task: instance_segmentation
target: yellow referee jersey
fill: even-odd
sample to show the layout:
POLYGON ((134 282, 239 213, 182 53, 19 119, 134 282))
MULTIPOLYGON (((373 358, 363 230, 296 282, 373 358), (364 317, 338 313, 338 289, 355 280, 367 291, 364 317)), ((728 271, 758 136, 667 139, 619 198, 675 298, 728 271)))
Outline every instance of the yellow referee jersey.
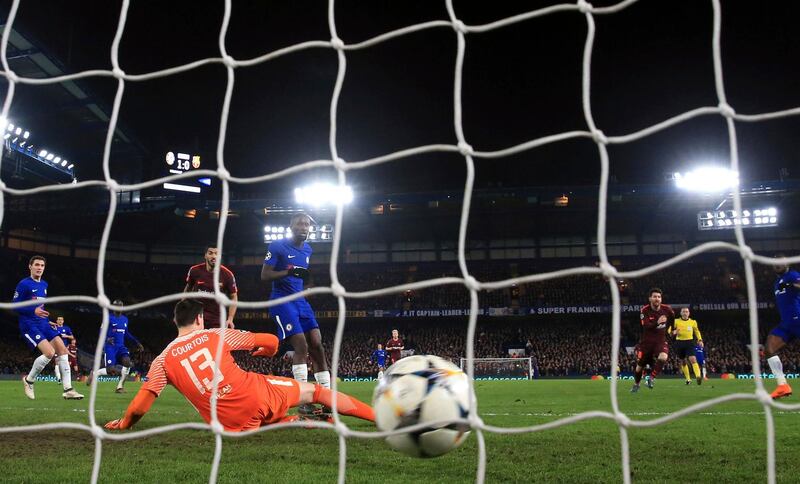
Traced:
POLYGON ((693 319, 684 320, 681 318, 676 318, 672 326, 669 330, 670 334, 672 333, 673 329, 677 329, 677 334, 675 339, 679 341, 692 340, 696 339, 702 341, 702 337, 698 327, 697 321, 693 319))

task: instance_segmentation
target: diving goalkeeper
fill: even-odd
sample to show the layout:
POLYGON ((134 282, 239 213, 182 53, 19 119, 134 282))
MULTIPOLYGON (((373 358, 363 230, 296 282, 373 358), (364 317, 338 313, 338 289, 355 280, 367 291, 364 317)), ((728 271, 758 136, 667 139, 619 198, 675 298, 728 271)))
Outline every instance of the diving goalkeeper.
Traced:
MULTIPOLYGON (((306 403, 318 403, 331 408, 333 395, 332 391, 321 386, 286 378, 243 371, 234 362, 231 351, 244 349, 253 350, 252 355, 272 357, 276 354, 279 342, 275 335, 217 328, 204 330, 203 305, 196 300, 183 300, 175 305, 174 320, 179 334, 152 363, 146 383, 142 386, 122 418, 106 423, 105 429, 118 430, 130 428, 143 417, 168 383, 172 384, 194 407, 208 424, 211 420, 211 403, 212 383, 216 367, 214 356, 218 348, 219 338, 223 337, 223 349, 219 369, 220 375, 217 393, 217 415, 219 421, 227 431, 245 431, 276 422, 293 420, 286 416, 288 409, 306 403)), ((374 422, 374 411, 369 405, 342 393, 338 393, 338 412, 374 422)))

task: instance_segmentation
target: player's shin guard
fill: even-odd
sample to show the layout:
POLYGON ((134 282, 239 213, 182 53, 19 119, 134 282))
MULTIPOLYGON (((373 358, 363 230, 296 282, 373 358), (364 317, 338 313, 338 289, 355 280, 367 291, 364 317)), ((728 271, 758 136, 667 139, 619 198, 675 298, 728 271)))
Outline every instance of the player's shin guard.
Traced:
POLYGON ((324 371, 320 372, 316 372, 314 375, 316 382, 320 385, 328 389, 332 388, 331 387, 331 377, 329 371, 324 371))
POLYGON ((60 369, 61 375, 62 385, 64 390, 68 390, 72 388, 71 375, 71 371, 68 359, 68 355, 64 354, 56 357, 56 363, 60 369))
POLYGON ((128 375, 130 371, 130 367, 127 367, 123 366, 121 370, 120 378, 117 387, 118 389, 123 387, 124 382, 128 375))
MULTIPOLYGON (((374 422, 375 418, 373 409, 369 405, 343 393, 337 391, 337 410, 340 414, 357 417, 366 420, 374 422)), ((319 385, 316 385, 313 397, 313 402, 332 408, 333 392, 330 390, 319 385)))
POLYGON ((778 385, 785 385, 787 382, 783 370, 782 363, 779 357, 776 355, 766 359, 775 377, 776 381, 778 385))
POLYGON ((35 359, 31 369, 26 378, 29 383, 34 383, 37 377, 41 372, 49 363, 52 360, 44 355, 41 355, 35 359))
POLYGON ((656 360, 653 370, 651 373, 651 378, 655 378, 659 375, 663 368, 664 364, 664 362, 660 360, 656 360))
POLYGON ((690 381, 690 377, 689 368, 687 364, 683 364, 681 369, 686 381, 690 381))
POLYGON ((308 376, 308 364, 299 364, 297 365, 292 365, 292 373, 295 380, 302 382, 307 382, 308 376))

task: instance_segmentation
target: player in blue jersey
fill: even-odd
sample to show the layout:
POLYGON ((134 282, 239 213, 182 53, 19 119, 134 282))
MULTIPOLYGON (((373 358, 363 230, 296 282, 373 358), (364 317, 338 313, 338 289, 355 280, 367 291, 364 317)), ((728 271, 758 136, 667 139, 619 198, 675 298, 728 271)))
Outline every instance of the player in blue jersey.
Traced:
MULTIPOLYGON (((124 382, 130 371, 132 365, 128 348, 125 345, 126 339, 130 340, 136 344, 138 351, 143 351, 144 347, 134 335, 130 332, 128 327, 129 323, 128 318, 120 312, 114 312, 109 315, 109 324, 104 351, 104 368, 100 368, 95 374, 90 373, 86 381, 86 385, 90 385, 94 376, 119 376, 119 380, 115 392, 118 393, 124 393, 124 382)), ((123 306, 124 303, 120 300, 116 300, 111 303, 115 306, 123 306)))
POLYGON ((701 376, 703 380, 708 380, 707 376, 705 360, 705 350, 703 345, 695 345, 694 351, 696 360, 701 370, 701 376))
MULTIPOLYGON (((58 316, 55 323, 51 323, 51 327, 57 331, 63 343, 68 350, 71 344, 76 344, 74 335, 70 327, 65 324, 64 316, 58 316)), ((55 375, 58 382, 60 383, 62 379, 59 365, 55 364, 55 375)))
POLYGON ((383 348, 382 344, 378 344, 376 350, 372 354, 370 360, 378 366, 378 380, 381 381, 383 380, 384 371, 386 364, 387 352, 383 348))
MULTIPOLYGON (((20 307, 15 310, 19 316, 19 324, 20 332, 27 345, 32 349, 36 349, 42 354, 35 359, 30 372, 22 378, 25 395, 30 399, 35 399, 34 384, 37 377, 50 361, 55 357, 62 374, 62 383, 64 390, 62 395, 64 399, 81 399, 84 397, 72 388, 70 365, 68 361, 68 351, 57 331, 51 327, 48 318, 49 314, 42 305, 20 307)), ((34 255, 29 262, 30 275, 19 282, 14 293, 13 302, 20 302, 46 298, 48 285, 42 278, 46 263, 45 257, 34 255)))
MULTIPOLYGON (((314 369, 316 382, 326 388, 330 388, 330 374, 318 324, 315 318, 313 310, 305 298, 299 298, 270 308, 270 313, 277 326, 277 336, 281 341, 288 340, 294 350, 292 372, 295 379, 302 382, 308 382, 308 358, 310 354, 314 369)), ((308 280, 310 259, 312 252, 310 245, 306 242, 312 221, 311 217, 304 213, 298 213, 292 217, 290 224, 291 237, 273 241, 269 246, 261 271, 261 281, 273 283, 270 299, 276 299, 303 291, 304 283, 308 280)), ((302 413, 313 413, 313 406, 306 404, 297 409, 302 413)))
MULTIPOLYGON (((788 397, 792 394, 792 389, 788 384, 784 375, 782 363, 777 353, 782 347, 796 338, 800 338, 800 273, 790 269, 788 265, 780 264, 773 267, 778 278, 774 284, 776 303, 781 319, 780 323, 768 335, 765 347, 765 354, 767 361, 778 384, 777 388, 771 395, 773 399, 788 397)), ((782 254, 775 257, 784 257, 782 254)))

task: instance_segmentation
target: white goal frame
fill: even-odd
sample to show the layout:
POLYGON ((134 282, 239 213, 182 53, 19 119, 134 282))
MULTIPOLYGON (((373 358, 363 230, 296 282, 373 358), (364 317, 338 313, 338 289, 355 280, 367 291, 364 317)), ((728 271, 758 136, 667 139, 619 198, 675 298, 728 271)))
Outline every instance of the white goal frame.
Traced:
MULTIPOLYGON (((473 358, 474 365, 481 363, 490 363, 521 362, 527 360, 528 366, 527 380, 532 380, 534 376, 533 365, 532 363, 533 357, 518 357, 516 358, 473 358)), ((469 368, 469 359, 461 356, 459 366, 464 371, 468 371, 465 369, 469 368)), ((472 375, 474 378, 479 379, 482 377, 472 375)))
MULTIPOLYGON (((334 231, 329 269, 332 283, 327 287, 315 287, 293 295, 269 301, 238 301, 237 306, 243 309, 262 309, 310 295, 331 294, 337 298, 339 313, 332 352, 332 390, 337 391, 337 371, 345 328, 346 299, 363 299, 444 285, 458 285, 469 291, 470 303, 465 346, 467 374, 473 376, 479 292, 576 275, 602 275, 608 282, 613 308, 610 320, 612 342, 608 352, 612 378, 609 384, 611 410, 591 410, 542 424, 519 427, 499 427, 485 423, 479 414, 479 404, 471 382, 472 401, 467 418, 423 423, 387 432, 352 430, 338 417, 336 393, 332 402, 334 423, 302 422, 273 425, 244 433, 226 432, 217 417, 217 391, 221 375, 217 372, 212 382, 211 423, 182 423, 122 433, 107 432, 96 418, 97 380, 90 389, 88 423, 61 422, 0 427, 0 433, 50 431, 56 429, 77 429, 91 434, 96 442, 91 481, 98 482, 104 442, 130 440, 181 429, 204 429, 212 432, 216 443, 208 482, 216 483, 224 436, 233 438, 290 427, 314 426, 335 430, 339 441, 338 482, 345 482, 348 438, 382 439, 388 436, 419 431, 424 428, 458 423, 471 425, 477 446, 476 482, 484 483, 487 463, 485 432, 508 434, 538 432, 590 419, 608 419, 619 427, 622 482, 631 483, 629 429, 654 427, 720 404, 738 400, 756 401, 764 410, 766 432, 766 472, 768 484, 776 483, 774 410, 797 411, 800 405, 773 401, 764 386, 758 349, 758 319, 753 264, 778 265, 800 263, 800 256, 775 258, 756 254, 747 243, 741 225, 734 225, 736 243, 717 241, 703 243, 669 259, 635 271, 620 271, 609 261, 606 240, 607 204, 610 166, 608 146, 633 142, 700 116, 720 116, 727 126, 731 170, 739 171, 736 123, 760 122, 800 114, 800 107, 755 114, 738 114, 726 98, 721 49, 721 0, 712 0, 711 44, 716 104, 698 107, 630 133, 607 136, 596 124, 592 114, 591 67, 595 37, 595 16, 615 14, 635 4, 637 0, 623 0, 606 7, 596 7, 585 0, 557 4, 479 25, 466 25, 458 16, 451 0, 444 0, 448 19, 425 21, 356 42, 346 42, 337 35, 335 0, 327 1, 330 40, 310 40, 268 52, 251 59, 236 59, 227 53, 226 40, 233 0, 225 0, 218 40, 219 56, 151 72, 130 74, 119 63, 119 48, 125 29, 130 0, 122 0, 117 28, 110 50, 111 70, 90 70, 55 77, 35 78, 21 76, 8 67, 8 40, 21 0, 13 0, 0 41, 0 60, 8 87, 0 115, 8 119, 17 84, 40 86, 91 77, 114 78, 117 87, 103 152, 102 179, 24 189, 11 189, 0 180, 0 227, 3 221, 5 195, 23 196, 46 192, 102 187, 108 191, 109 209, 99 244, 95 295, 64 295, 47 298, 46 303, 83 302, 100 306, 103 316, 93 370, 98 369, 110 311, 130 311, 184 299, 185 293, 170 294, 125 307, 114 306, 106 293, 103 276, 109 239, 120 192, 139 190, 191 177, 217 177, 222 184, 217 242, 221 258, 230 202, 230 184, 261 183, 311 169, 325 167, 335 169, 340 187, 346 186, 348 171, 394 162, 425 153, 442 152, 461 154, 465 164, 466 176, 458 237, 458 260, 461 277, 444 277, 362 292, 349 291, 339 282, 338 269, 342 230, 334 231), (617 378, 620 343, 621 307, 618 279, 639 278, 711 250, 736 252, 743 260, 747 287, 754 391, 729 394, 694 404, 657 419, 633 419, 620 409, 617 378), (479 281, 469 272, 466 254, 468 225, 475 174, 475 158, 500 159, 549 144, 584 138, 595 142, 600 172, 598 196, 597 263, 495 281, 479 281), (572 131, 551 134, 492 152, 472 148, 465 136, 462 120, 462 74, 468 37, 557 13, 582 17, 587 27, 582 59, 581 96, 585 125, 572 131), (457 40, 453 79, 454 137, 439 144, 412 147, 361 161, 347 161, 339 156, 337 133, 338 103, 345 79, 348 52, 370 48, 385 41, 431 29, 449 29, 457 40), (330 158, 303 162, 279 171, 248 178, 233 176, 225 166, 224 146, 236 71, 308 49, 327 49, 337 56, 338 68, 332 87, 329 140, 330 158), (227 80, 219 124, 216 170, 202 169, 133 184, 121 184, 111 176, 111 146, 126 85, 185 72, 215 63, 226 68, 227 80)), ((232 301, 219 290, 220 263, 214 269, 215 293, 190 293, 193 298, 212 298, 221 306, 221 324, 232 301)), ((0 304, 0 309, 12 309, 42 304, 42 300, 0 304)), ((742 212, 741 196, 738 190, 732 191, 733 209, 742 212)), ((344 227, 342 204, 336 207, 335 227, 344 227)), ((214 360, 219 361, 224 347, 221 337, 214 360)))

